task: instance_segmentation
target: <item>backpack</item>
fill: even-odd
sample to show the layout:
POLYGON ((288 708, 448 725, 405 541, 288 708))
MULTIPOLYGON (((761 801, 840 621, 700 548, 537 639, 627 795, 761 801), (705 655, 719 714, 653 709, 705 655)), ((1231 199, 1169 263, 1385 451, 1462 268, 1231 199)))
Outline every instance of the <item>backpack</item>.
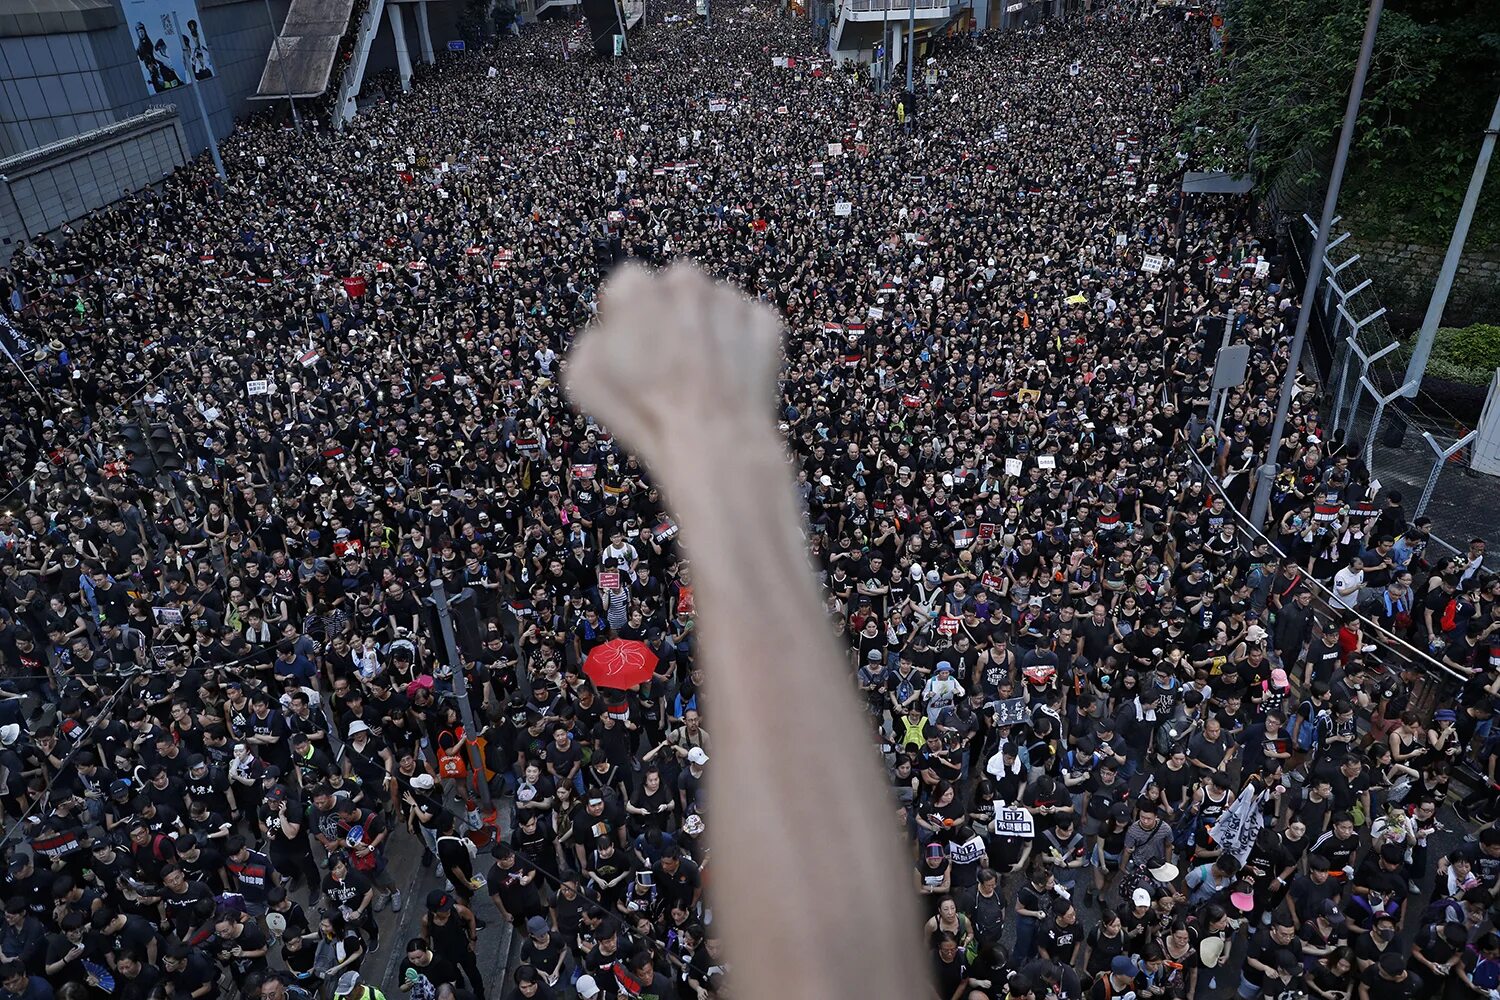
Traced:
POLYGON ((1298 712, 1298 721, 1293 735, 1295 748, 1304 753, 1312 751, 1318 745, 1319 729, 1317 722, 1317 713, 1311 699, 1305 699, 1299 707, 1298 712))

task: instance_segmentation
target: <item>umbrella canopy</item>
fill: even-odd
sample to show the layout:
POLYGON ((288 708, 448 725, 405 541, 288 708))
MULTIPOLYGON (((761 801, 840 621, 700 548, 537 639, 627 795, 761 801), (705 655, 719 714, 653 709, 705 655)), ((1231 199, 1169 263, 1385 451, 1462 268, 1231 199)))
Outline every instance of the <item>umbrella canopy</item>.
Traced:
POLYGON ((619 689, 632 688, 650 679, 658 662, 658 656, 643 642, 637 640, 615 639, 595 647, 588 655, 584 664, 584 672, 597 686, 619 689))

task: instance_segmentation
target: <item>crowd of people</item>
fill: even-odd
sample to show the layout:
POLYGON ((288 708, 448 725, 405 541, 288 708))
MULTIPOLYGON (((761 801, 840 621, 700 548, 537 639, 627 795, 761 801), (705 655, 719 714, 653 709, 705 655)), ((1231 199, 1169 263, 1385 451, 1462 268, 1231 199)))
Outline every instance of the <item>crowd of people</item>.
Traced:
POLYGON ((1297 300, 1284 263, 1242 199, 1183 198, 1174 107, 1211 70, 1206 20, 1121 2, 1065 25, 945 37, 910 117, 857 70, 809 52, 809 25, 754 2, 703 25, 685 9, 648 27, 619 61, 581 56, 578 25, 552 22, 428 72, 409 95, 365 111, 341 132, 249 123, 223 142, 226 182, 201 160, 58 235, 21 246, 0 279, 18 370, 6 373, 0 532, 0 801, 8 824, 0 998, 284 996, 727 998, 729 959, 713 928, 704 780, 712 772, 714 701, 696 659, 691 569, 651 474, 562 396, 558 376, 615 263, 689 258, 781 311, 789 331, 778 405, 831 618, 892 778, 892 820, 911 844, 912 872, 887 874, 922 897, 937 999, 1486 997, 1500 982, 1500 831, 1493 827, 1500 618, 1481 540, 1450 561, 1325 431, 1313 391, 1293 400, 1266 543, 1235 512, 1266 449, 1297 300), (478 732, 464 732, 446 651, 425 604, 436 581, 472 593, 476 636, 459 653, 478 732), (644 641, 659 658, 653 679, 629 692, 594 686, 580 670, 589 650, 614 637, 644 641), (476 850, 460 766, 473 743, 508 808, 494 846, 476 850), (1371 619, 1442 661, 1460 682, 1440 691, 1387 667, 1371 619), (1214 353, 1223 336, 1253 352, 1217 435, 1206 419, 1214 353), (391 984, 371 964, 384 907, 423 909, 391 984), (420 843, 431 892, 404 900, 387 852, 400 837, 420 843), (522 943, 506 983, 484 982, 478 958, 503 922, 522 943), (167 425, 180 472, 124 425, 167 425), (1456 767, 1488 777, 1444 814, 1456 767), (1442 814, 1480 832, 1445 852, 1442 814))

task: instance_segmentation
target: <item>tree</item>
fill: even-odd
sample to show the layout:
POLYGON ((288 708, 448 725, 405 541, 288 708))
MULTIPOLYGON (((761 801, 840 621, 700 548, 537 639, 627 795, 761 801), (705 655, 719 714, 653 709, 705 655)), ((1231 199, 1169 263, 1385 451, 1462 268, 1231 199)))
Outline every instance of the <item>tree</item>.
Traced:
MULTIPOLYGON (((1339 210, 1369 235, 1402 235, 1434 243, 1444 242, 1456 216, 1500 82, 1500 4, 1492 0, 1389 0, 1380 24, 1339 210)), ((1252 132, 1256 138, 1250 163, 1264 185, 1300 152, 1328 153, 1336 140, 1353 75, 1369 0, 1226 0, 1227 47, 1206 83, 1179 110, 1179 124, 1200 165, 1242 170, 1252 132)), ((1500 182, 1488 185, 1469 240, 1472 247, 1500 242, 1500 182)))

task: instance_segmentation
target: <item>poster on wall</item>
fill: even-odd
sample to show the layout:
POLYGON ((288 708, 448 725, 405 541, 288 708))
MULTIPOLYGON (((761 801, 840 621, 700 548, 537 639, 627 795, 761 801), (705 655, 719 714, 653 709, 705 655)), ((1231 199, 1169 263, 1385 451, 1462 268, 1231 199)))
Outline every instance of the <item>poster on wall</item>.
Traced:
POLYGON ((126 0, 124 7, 134 39, 136 52, 144 78, 154 95, 196 80, 211 79, 215 73, 200 15, 194 0, 126 0))

